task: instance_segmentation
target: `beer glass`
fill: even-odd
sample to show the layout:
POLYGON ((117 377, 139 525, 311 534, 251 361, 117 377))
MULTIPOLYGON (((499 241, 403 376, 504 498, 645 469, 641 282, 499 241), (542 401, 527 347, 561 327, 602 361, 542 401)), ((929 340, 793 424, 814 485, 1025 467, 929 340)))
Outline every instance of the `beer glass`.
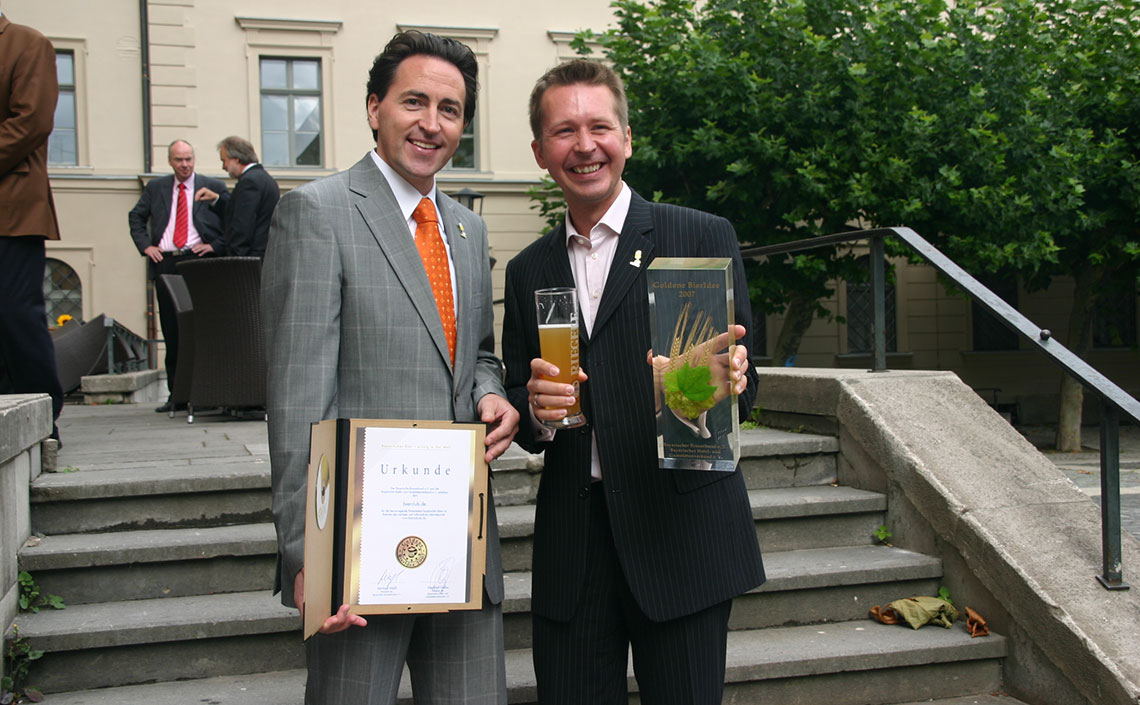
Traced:
POLYGON ((586 424, 586 419, 580 408, 579 371, 579 316, 577 294, 575 288, 550 288, 535 291, 541 358, 558 367, 560 374, 553 378, 545 378, 573 386, 575 402, 567 408, 567 415, 561 419, 544 421, 545 425, 554 429, 573 428, 586 424))

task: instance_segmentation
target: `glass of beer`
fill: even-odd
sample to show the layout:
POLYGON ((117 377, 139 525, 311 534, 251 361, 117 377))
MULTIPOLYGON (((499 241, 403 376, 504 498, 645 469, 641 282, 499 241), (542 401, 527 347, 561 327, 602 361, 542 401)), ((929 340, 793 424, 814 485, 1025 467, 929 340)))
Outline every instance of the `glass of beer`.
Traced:
POLYGON ((559 420, 544 421, 545 425, 556 429, 573 428, 586 424, 586 419, 580 408, 579 372, 579 315, 577 293, 574 288, 549 288, 535 291, 541 358, 558 367, 560 375, 549 379, 573 386, 575 402, 567 408, 567 415, 559 420))

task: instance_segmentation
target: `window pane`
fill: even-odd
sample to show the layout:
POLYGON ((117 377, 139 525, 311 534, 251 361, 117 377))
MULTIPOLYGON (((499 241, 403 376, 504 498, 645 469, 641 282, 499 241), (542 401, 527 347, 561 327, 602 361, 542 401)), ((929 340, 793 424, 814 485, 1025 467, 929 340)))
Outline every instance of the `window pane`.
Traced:
MULTIPOLYGON (((995 316, 976 301, 971 300, 972 316, 973 349, 977 351, 1019 350, 1019 337, 1017 333, 1009 329, 995 316)), ((995 293, 1007 303, 1016 309, 1018 305, 1018 289, 1016 280, 992 275, 986 276, 977 277, 981 283, 995 293)))
POLYGON ((320 65, 318 61, 306 61, 296 60, 292 62, 293 68, 293 88, 301 90, 315 90, 319 88, 319 67, 320 65))
POLYGON ((298 133, 295 137, 295 152, 297 155, 296 166, 313 166, 320 165, 321 161, 320 146, 320 135, 311 133, 298 133))
POLYGON ((321 80, 319 59, 262 59, 262 147, 266 164, 277 166, 320 166, 322 162, 321 132, 323 127, 322 98, 319 93, 321 80))
POLYGON ((45 263, 43 289, 49 326, 55 327, 59 316, 66 314, 79 321, 82 316, 82 287, 79 277, 69 265, 56 259, 48 258, 45 263))
MULTIPOLYGON (((849 353, 869 353, 873 350, 874 299, 871 282, 846 282, 847 300, 847 333, 849 353)), ((888 280, 885 284, 884 299, 886 324, 885 339, 887 352, 897 352, 895 285, 888 280)), ((859 257, 859 264, 869 270, 869 257, 859 257)))
POLYGON ((284 131, 288 129, 288 100, 287 96, 271 95, 263 95, 261 108, 262 112, 262 124, 263 130, 277 130, 284 131))
POLYGON ((76 113, 75 96, 73 92, 67 91, 60 91, 58 97, 57 103, 54 116, 54 124, 55 128, 62 128, 74 130, 76 126, 76 113))
POLYGON ((303 131, 314 132, 319 131, 321 126, 320 105, 320 99, 316 97, 297 96, 294 100, 294 129, 299 132, 303 131))
POLYGON ((57 129, 52 132, 49 139, 48 162, 52 165, 78 165, 75 130, 57 129))
POLYGON ((75 84, 74 69, 74 56, 69 52, 56 52, 56 59, 57 77, 58 83, 62 86, 71 86, 75 84))
POLYGON ((451 160, 451 168, 462 169, 474 169, 474 147, 473 140, 467 137, 462 137, 451 160))
POLYGON ((278 59, 261 59, 261 89, 283 89, 287 88, 287 64, 286 60, 278 59))
POLYGON ((291 166, 289 158, 289 138, 287 133, 279 132, 264 132, 262 139, 263 160, 266 165, 275 166, 291 166))

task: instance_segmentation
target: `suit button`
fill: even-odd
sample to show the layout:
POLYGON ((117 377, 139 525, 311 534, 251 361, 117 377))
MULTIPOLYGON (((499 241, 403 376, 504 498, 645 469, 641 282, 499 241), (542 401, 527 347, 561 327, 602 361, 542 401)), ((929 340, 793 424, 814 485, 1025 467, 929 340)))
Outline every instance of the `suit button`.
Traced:
POLYGON ((582 487, 579 492, 579 497, 582 499, 587 499, 590 494, 590 489, 588 485, 582 487))
POLYGON ((584 436, 589 434, 590 433, 590 429, 588 424, 584 425, 579 428, 579 433, 584 436))

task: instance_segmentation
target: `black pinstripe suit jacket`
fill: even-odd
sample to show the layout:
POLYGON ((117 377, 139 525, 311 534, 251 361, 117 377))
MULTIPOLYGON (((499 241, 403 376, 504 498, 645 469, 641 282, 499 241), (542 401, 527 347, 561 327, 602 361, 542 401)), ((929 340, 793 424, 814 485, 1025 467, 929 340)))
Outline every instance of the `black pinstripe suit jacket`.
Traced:
MULTIPOLYGON (((651 203, 634 193, 590 336, 580 331, 582 366, 590 378, 581 388, 587 427, 558 432, 550 443, 536 443, 530 425, 526 387, 531 359, 540 356, 533 291, 540 288, 574 285, 562 226, 517 254, 507 266, 503 344, 508 396, 523 418, 516 441, 531 452, 546 451, 537 501, 533 564, 533 612, 544 617, 563 621, 573 616, 584 572, 592 436, 596 435, 615 545, 630 588, 643 612, 657 622, 693 613, 747 591, 764 581, 764 571, 748 497, 740 470, 731 473, 658 469, 652 378, 645 354, 651 348, 645 269, 656 256, 733 257, 736 316, 738 323, 753 320, 735 231, 726 219, 691 209, 651 203), (631 264, 637 249, 642 252, 640 268, 631 264)), ((749 369, 747 390, 739 399, 742 415, 751 409, 758 377, 749 369)), ((750 333, 742 342, 750 348, 750 333)))

